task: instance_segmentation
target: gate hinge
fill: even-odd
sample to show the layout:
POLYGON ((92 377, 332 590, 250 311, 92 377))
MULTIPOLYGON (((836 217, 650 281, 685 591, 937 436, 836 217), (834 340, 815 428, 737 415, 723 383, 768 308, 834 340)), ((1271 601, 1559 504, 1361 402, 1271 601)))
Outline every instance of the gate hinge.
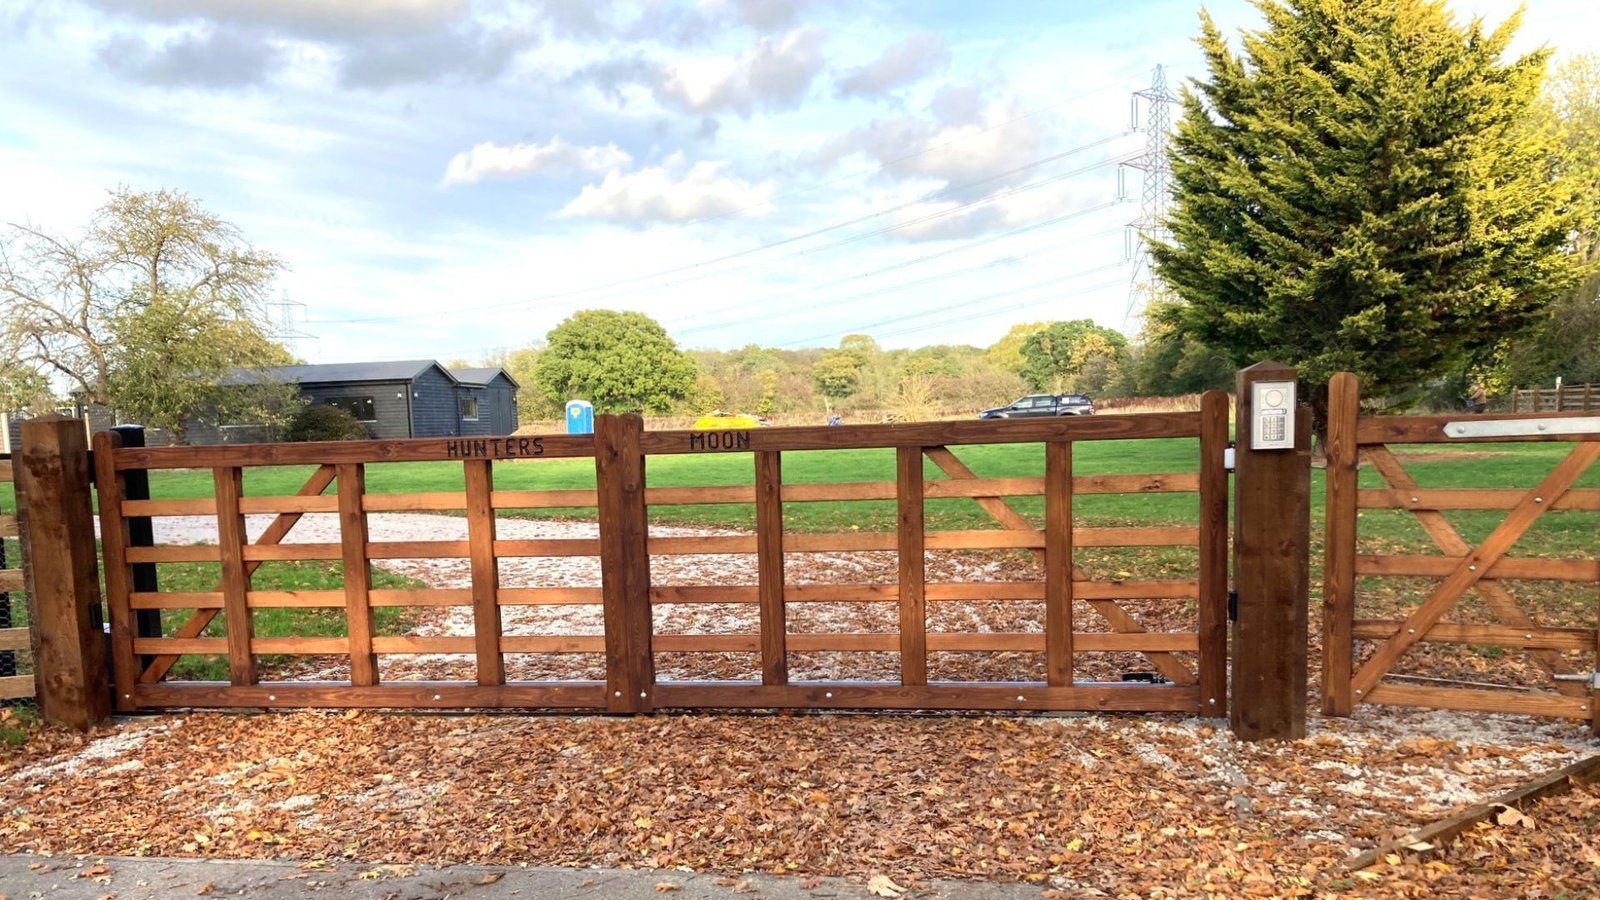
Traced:
POLYGON ((1238 590, 1230 588, 1227 593, 1227 617, 1229 622, 1236 622, 1238 611, 1238 590))
POLYGON ((1230 473, 1235 472, 1236 442, 1229 441, 1223 453, 1222 464, 1225 471, 1230 473))
POLYGON ((1600 691, 1600 670, 1587 674, 1556 674, 1552 677, 1558 681, 1587 683, 1591 689, 1600 691))

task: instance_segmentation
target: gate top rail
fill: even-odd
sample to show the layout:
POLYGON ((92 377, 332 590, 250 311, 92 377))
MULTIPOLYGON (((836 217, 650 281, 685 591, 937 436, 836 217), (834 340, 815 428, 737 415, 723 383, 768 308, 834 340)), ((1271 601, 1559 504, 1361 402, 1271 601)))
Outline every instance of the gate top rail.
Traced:
POLYGON ((1600 440, 1600 430, 1576 431, 1553 434, 1498 434, 1459 436, 1449 434, 1446 429, 1451 424, 1478 424, 1492 422, 1526 422, 1594 419, 1594 413, 1578 411, 1563 413, 1552 412, 1481 415, 1388 416, 1360 416, 1356 428, 1356 444, 1363 446, 1391 443, 1425 444, 1430 443, 1474 443, 1552 441, 1583 441, 1600 440))
MULTIPOLYGON (((641 449, 645 455, 683 454, 706 452, 828 450, 1035 442, 1198 437, 1203 414, 1196 412, 1174 413, 1118 414, 1033 420, 922 422, 878 425, 777 427, 759 429, 647 431, 642 434, 641 449)), ((595 456, 593 435, 542 434, 493 437, 432 438, 283 444, 248 444, 116 449, 115 470, 441 461, 472 459, 577 458, 595 456)))

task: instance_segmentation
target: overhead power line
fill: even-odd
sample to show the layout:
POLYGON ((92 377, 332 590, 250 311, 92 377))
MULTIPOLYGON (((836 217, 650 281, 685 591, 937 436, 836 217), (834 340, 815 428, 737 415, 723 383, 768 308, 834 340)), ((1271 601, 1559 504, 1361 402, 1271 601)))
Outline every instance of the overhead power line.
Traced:
MULTIPOLYGON (((926 203, 938 202, 962 190, 1002 179, 1103 146, 1126 137, 1131 132, 1124 132, 1071 148, 995 174, 931 191, 917 198, 847 220, 698 262, 595 285, 542 295, 538 297, 455 308, 457 313, 505 308, 574 297, 693 271, 795 243, 867 222, 926 203)), ((904 222, 880 228, 821 246, 800 251, 798 255, 823 251, 957 213, 996 198, 1015 195, 1021 186, 904 222)), ((354 324, 408 320, 432 316, 434 311, 380 316, 316 320, 316 324, 354 324)), ((1034 183, 1032 189, 1121 162, 1121 158, 1114 158, 1034 183)))
MULTIPOLYGON (((866 333, 877 327, 898 323, 967 307, 977 304, 1033 290, 1058 287, 1064 282, 1089 275, 1125 266, 1127 262, 1119 260, 1115 262, 1063 275, 1055 275, 1039 281, 997 292, 966 298, 958 302, 829 332, 776 345, 782 347, 792 347, 855 333, 866 333)), ((983 316, 988 316, 999 310, 984 310, 983 316)))
MULTIPOLYGON (((743 301, 733 308, 758 311, 741 317, 709 323, 683 329, 671 329, 677 336, 724 329, 754 322, 794 316, 873 298, 884 294, 945 280, 955 276, 982 270, 1006 262, 1062 252, 1072 247, 1061 245, 1043 253, 993 258, 979 264, 939 273, 912 281, 898 283, 862 293, 848 295, 790 310, 774 310, 775 304, 805 294, 874 276, 933 258, 932 254, 870 272, 849 276, 821 285, 803 288, 775 296, 743 301)), ((1008 237, 1025 231, 1080 218, 1118 205, 1113 201, 1082 209, 1007 233, 1008 237)), ((1119 227, 1083 236, 1079 240, 1119 232, 1119 227)), ((969 249, 971 245, 963 245, 960 249, 969 249)))

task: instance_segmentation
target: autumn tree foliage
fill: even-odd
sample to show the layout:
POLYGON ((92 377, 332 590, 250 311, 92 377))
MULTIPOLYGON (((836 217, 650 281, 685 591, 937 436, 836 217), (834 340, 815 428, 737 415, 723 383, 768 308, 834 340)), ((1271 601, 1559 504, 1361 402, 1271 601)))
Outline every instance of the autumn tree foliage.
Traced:
POLYGON ((289 353, 272 339, 262 304, 282 264, 275 256, 252 247, 237 229, 184 193, 168 190, 137 192, 124 188, 113 192, 80 234, 64 235, 25 225, 12 225, 0 238, 0 344, 7 361, 0 373, 0 394, 18 402, 52 380, 85 401, 112 408, 125 419, 169 430, 181 444, 189 420, 209 415, 275 424, 274 417, 293 415, 292 387, 259 381, 242 385, 233 370, 291 363, 289 353))
POLYGON ((1567 247, 1573 219, 1569 193, 1552 178, 1553 141, 1528 123, 1544 72, 1547 50, 1506 58, 1519 16, 1488 32, 1480 20, 1459 23, 1440 0, 1257 0, 1266 28, 1246 34, 1237 54, 1205 13, 1199 40, 1210 75, 1184 91, 1182 117, 1173 140, 1174 207, 1171 242, 1152 247, 1158 274, 1183 301, 1169 311, 1173 322, 1204 345, 1224 349, 1236 366, 1269 357, 1295 365, 1313 394, 1319 427, 1325 420, 1325 382, 1335 371, 1350 370, 1364 378, 1367 395, 1401 401, 1427 381, 1489 352, 1503 339, 1524 329, 1550 300, 1566 292, 1574 279, 1567 247))
POLYGON ((1570 249, 1581 269, 1581 280, 1575 288, 1554 301, 1538 316, 1531 332, 1510 343, 1499 370, 1501 387, 1549 382, 1560 375, 1570 383, 1600 383, 1600 55, 1586 52, 1558 64, 1548 80, 1536 112, 1536 125, 1555 140, 1557 176, 1569 186, 1579 210, 1570 249))
POLYGON ((694 359, 682 351, 661 325, 642 313, 607 310, 585 310, 574 314, 548 333, 545 350, 539 355, 536 376, 540 388, 551 400, 586 399, 602 412, 637 411, 663 413, 695 390, 698 369, 694 359))
POLYGON ((1089 319, 1052 322, 1026 336, 1020 348, 1022 367, 1020 373, 1035 390, 1062 390, 1070 386, 1086 390, 1103 388, 1109 378, 1109 370, 1121 360, 1127 349, 1127 339, 1117 331, 1097 325, 1089 319), (1087 373, 1094 384, 1080 384, 1075 381, 1087 373))

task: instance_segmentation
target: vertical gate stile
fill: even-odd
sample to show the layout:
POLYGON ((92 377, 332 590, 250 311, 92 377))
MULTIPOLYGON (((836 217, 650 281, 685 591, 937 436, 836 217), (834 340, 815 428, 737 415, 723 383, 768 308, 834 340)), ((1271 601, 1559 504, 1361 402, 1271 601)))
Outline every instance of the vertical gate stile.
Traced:
POLYGON ((1200 434, 1199 519, 1199 556, 1198 563, 1199 597, 1198 621, 1199 635, 1198 670, 1200 692, 1198 710, 1201 715, 1219 717, 1227 714, 1227 669, 1228 479, 1224 456, 1228 438, 1228 395, 1221 391, 1208 391, 1202 396, 1200 434))
POLYGON ((1070 687, 1073 681, 1073 596, 1072 445, 1070 441, 1057 440, 1045 443, 1045 638, 1047 683, 1053 687, 1070 687))
POLYGON ((607 710, 611 712, 649 712, 653 707, 654 674, 652 648, 653 623, 650 602, 650 566, 644 466, 641 444, 643 421, 637 414, 617 415, 597 415, 593 432, 597 487, 607 668, 607 710))
POLYGON ((240 508, 242 493, 242 469, 237 466, 215 468, 213 472, 215 497, 217 506, 218 540, 230 679, 231 686, 238 687, 254 685, 258 680, 256 663, 251 644, 253 629, 248 601, 250 575, 246 572, 243 551, 246 540, 245 520, 240 508))
POLYGON ((464 461, 472 593, 474 612, 474 634, 478 684, 484 686, 497 686, 505 683, 504 660, 501 650, 501 617, 498 605, 498 575, 495 551, 495 523, 492 502, 493 476, 490 460, 473 459, 464 461))
POLYGON ((374 634, 370 595, 371 569, 367 553, 368 533, 367 517, 362 503, 365 492, 364 464, 338 464, 336 477, 351 675, 351 683, 355 686, 372 686, 378 683, 377 660, 372 648, 374 634))
POLYGON ((927 685, 927 659, 925 573, 925 533, 923 448, 914 446, 897 448, 897 540, 901 685, 927 685))
POLYGON ((137 662, 133 653, 133 617, 130 598, 132 571, 125 556, 130 537, 127 522, 122 512, 124 477, 115 469, 115 450, 121 446, 121 436, 113 432, 103 431, 95 435, 93 441, 96 487, 99 509, 105 587, 111 637, 112 669, 115 707, 119 712, 137 709, 134 689, 138 676, 137 662))
POLYGON ((763 685, 782 686, 788 684, 786 637, 787 633, 785 595, 785 562, 783 546, 783 521, 781 455, 778 451, 759 451, 755 454, 757 557, 758 592, 763 685))
POLYGON ((1326 469, 1326 512, 1323 608, 1323 713, 1330 716, 1352 715, 1353 631, 1355 596, 1355 561, 1357 538, 1359 380, 1351 373, 1338 373, 1330 380, 1326 469))

